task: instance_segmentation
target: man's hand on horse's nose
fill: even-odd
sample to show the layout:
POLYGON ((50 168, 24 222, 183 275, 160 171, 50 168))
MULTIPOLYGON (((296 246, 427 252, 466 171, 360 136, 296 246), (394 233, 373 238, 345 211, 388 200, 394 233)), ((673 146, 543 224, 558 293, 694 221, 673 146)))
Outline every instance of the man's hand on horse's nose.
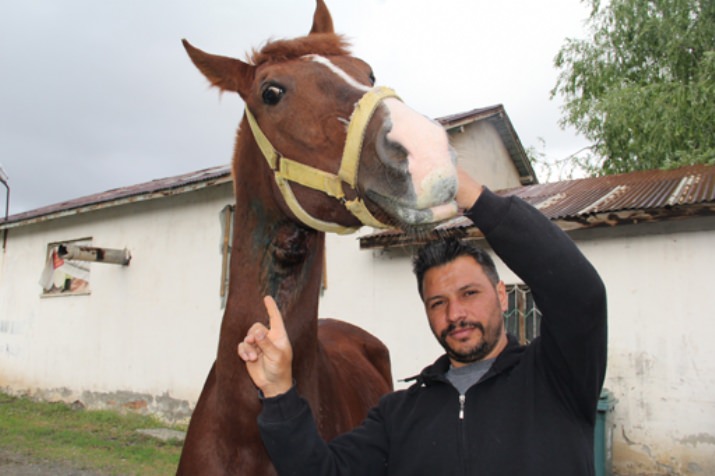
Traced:
POLYGON ((286 332, 281 314, 273 298, 267 295, 264 300, 269 319, 269 328, 259 322, 255 323, 249 330, 245 338, 238 346, 237 351, 240 358, 245 361, 248 372, 254 383, 263 393, 267 398, 287 392, 292 387, 292 348, 286 332))

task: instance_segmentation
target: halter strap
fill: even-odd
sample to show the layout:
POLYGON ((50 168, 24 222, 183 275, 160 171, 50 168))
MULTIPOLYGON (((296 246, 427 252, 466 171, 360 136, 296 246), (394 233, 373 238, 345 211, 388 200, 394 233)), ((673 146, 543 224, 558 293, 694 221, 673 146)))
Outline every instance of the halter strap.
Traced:
POLYGON ((360 197, 347 201, 343 189, 343 182, 356 190, 359 163, 366 130, 368 124, 379 104, 386 98, 392 97, 399 99, 394 91, 385 87, 378 87, 366 92, 356 105, 349 124, 340 167, 337 175, 304 164, 283 156, 272 145, 258 125, 256 119, 246 106, 245 113, 256 142, 274 173, 274 177, 284 199, 291 212, 304 224, 320 231, 344 234, 355 232, 358 227, 346 227, 335 223, 323 221, 312 216, 300 205, 289 183, 293 182, 312 189, 320 191, 338 200, 364 225, 380 228, 390 228, 374 217, 360 197))

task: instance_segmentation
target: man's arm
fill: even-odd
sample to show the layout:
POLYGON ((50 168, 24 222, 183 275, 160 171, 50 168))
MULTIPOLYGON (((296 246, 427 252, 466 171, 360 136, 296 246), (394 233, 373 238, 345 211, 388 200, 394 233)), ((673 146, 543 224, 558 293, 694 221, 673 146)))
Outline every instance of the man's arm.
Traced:
POLYGON ((263 395, 263 408, 258 420, 261 435, 270 457, 279 474, 314 476, 324 476, 350 473, 379 475, 384 473, 387 459, 387 443, 379 407, 372 409, 363 423, 353 431, 337 437, 328 444, 320 437, 309 404, 300 397, 292 381, 292 347, 287 335, 282 317, 273 299, 267 295, 264 300, 269 318, 270 329, 259 323, 254 324, 236 350, 240 358, 244 360, 250 376, 263 395))
MULTIPOLYGON (((499 197, 486 189, 478 194, 473 206, 465 213, 484 234, 490 245, 506 265, 530 287, 536 303, 542 313, 541 344, 546 362, 560 393, 568 395, 571 402, 576 402, 579 411, 589 418, 593 417, 605 373, 607 336, 606 319, 606 295, 604 285, 596 271, 568 236, 540 212, 516 197, 499 197)), ((474 191, 478 186, 467 177, 465 181, 467 189, 474 191)))

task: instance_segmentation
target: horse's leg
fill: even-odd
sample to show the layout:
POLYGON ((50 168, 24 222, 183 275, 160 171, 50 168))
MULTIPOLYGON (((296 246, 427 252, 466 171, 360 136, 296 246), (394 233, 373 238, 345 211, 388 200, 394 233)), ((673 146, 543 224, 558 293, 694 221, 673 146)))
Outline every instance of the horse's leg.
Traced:
MULTIPOLYGON (((255 475, 268 476, 275 475, 275 470, 266 454, 257 434, 251 439, 252 445, 238 442, 234 437, 245 433, 246 429, 245 425, 235 424, 235 417, 221 410, 227 407, 221 405, 216 377, 216 364, 214 363, 204 385, 190 422, 176 475, 183 476, 208 475, 233 475, 250 476, 255 475)), ((235 410, 235 404, 230 407, 235 410)))
POLYGON ((222 474, 221 463, 216 452, 216 437, 214 433, 215 425, 212 424, 216 417, 212 411, 216 407, 210 403, 215 400, 216 379, 215 375, 215 362, 207 378, 191 418, 176 475, 217 474, 222 474))

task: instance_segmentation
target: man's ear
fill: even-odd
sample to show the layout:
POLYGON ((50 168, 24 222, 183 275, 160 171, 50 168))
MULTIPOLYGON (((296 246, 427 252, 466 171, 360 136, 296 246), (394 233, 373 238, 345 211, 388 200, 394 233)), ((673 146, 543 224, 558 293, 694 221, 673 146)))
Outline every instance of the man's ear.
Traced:
POLYGON ((506 286, 504 282, 500 280, 496 286, 497 295, 499 300, 502 312, 506 312, 508 309, 508 299, 506 291, 506 286))

